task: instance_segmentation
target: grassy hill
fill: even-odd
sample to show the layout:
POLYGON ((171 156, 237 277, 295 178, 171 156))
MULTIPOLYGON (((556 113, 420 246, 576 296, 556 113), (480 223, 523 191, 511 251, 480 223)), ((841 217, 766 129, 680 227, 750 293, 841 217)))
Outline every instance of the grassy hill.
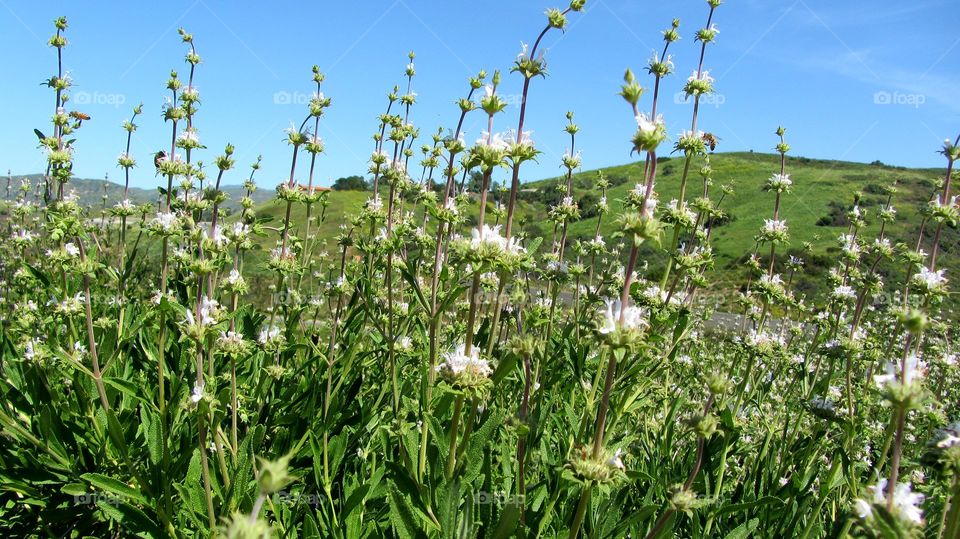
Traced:
MULTIPOLYGON (((880 188, 896 182, 898 190, 893 202, 898 211, 896 223, 887 230, 893 242, 915 243, 922 222, 917 210, 929 201, 945 171, 940 169, 910 169, 893 166, 791 157, 785 166, 793 181, 793 192, 784 196, 780 214, 790 227, 791 245, 778 249, 782 260, 790 253, 806 259, 805 272, 794 280, 798 288, 809 294, 824 293, 826 273, 840 251, 836 239, 847 230, 846 213, 852 206, 855 192, 863 193, 860 205, 866 212, 868 225, 862 236, 872 241, 880 225, 875 213, 886 199, 880 188), (805 243, 813 249, 804 253, 805 243)), ((721 184, 733 187, 734 193, 724 198, 721 208, 731 217, 714 228, 715 268, 710 275, 712 297, 730 306, 735 294, 729 293, 742 283, 747 272, 743 263, 754 248, 754 238, 766 218, 771 218, 774 196, 761 190, 769 175, 779 170, 779 158, 776 154, 746 153, 719 153, 709 156, 714 178, 714 200, 719 196, 721 184)), ((518 227, 530 237, 543 237, 547 246, 553 234, 553 225, 547 218, 548 209, 561 198, 555 187, 563 179, 553 178, 524 184, 517 211, 518 227)), ((334 240, 340 225, 356 214, 370 193, 361 191, 331 191, 322 223, 316 207, 310 235, 316 240, 316 253, 323 252, 322 242, 327 239, 331 253, 336 250, 334 240)), ((601 169, 611 186, 607 194, 611 212, 604 217, 600 232, 609 242, 617 228, 615 219, 628 192, 642 179, 643 162, 637 162, 601 169)), ((597 223, 593 210, 601 191, 596 187, 598 170, 587 170, 574 175, 574 198, 581 202, 582 218, 570 225, 570 239, 591 239, 597 223)), ((108 205, 122 197, 122 186, 107 181, 77 179, 70 185, 91 208, 91 216, 99 216, 104 183, 107 187, 108 205)), ((683 158, 660 158, 658 169, 657 189, 662 204, 677 196, 683 167, 683 158)), ((941 267, 947 268, 948 277, 960 280, 960 262, 957 258, 960 236, 957 230, 946 229, 942 241, 941 267)), ((271 218, 269 226, 280 227, 286 206, 272 198, 274 190, 264 184, 256 194, 258 216, 271 218)), ((275 235, 259 240, 263 249, 247 265, 254 285, 272 282, 262 262, 275 240, 275 235)), ((665 259, 661 251, 647 245, 641 253, 641 265, 646 264, 651 275, 658 275, 665 259)), ((905 270, 894 263, 884 263, 879 268, 888 282, 902 282, 905 270)), ((702 186, 697 172, 703 161, 697 159, 691 168, 688 194, 695 197, 702 186)), ((131 188, 129 197, 139 202, 156 200, 156 191, 131 188)), ((304 207, 293 208, 294 233, 302 235, 306 216, 304 207)), ((239 185, 227 188, 233 208, 241 196, 239 185)), ((933 231, 927 229, 925 241, 928 245, 933 231)), ((504 172, 494 181, 504 181, 504 172)))
MULTIPOLYGON (((801 287, 811 290, 819 289, 823 274, 838 253, 837 237, 847 230, 846 212, 853 208, 854 192, 862 193, 860 207, 866 211, 868 226, 862 236, 871 240, 879 230, 877 211, 887 199, 880 189, 896 182, 898 190, 892 201, 898 211, 897 222, 887 229, 892 240, 915 243, 922 223, 917 210, 930 200, 946 170, 936 169, 911 169, 882 165, 792 157, 787 160, 786 169, 793 181, 793 191, 782 198, 781 217, 789 224, 791 244, 778 252, 800 255, 807 260, 807 272, 800 281, 801 287), (802 253, 805 242, 813 246, 810 253, 802 253)), ((779 155, 743 152, 710 155, 714 181, 713 198, 717 201, 720 185, 730 185, 735 192, 724 199, 721 208, 730 215, 730 220, 716 227, 713 234, 716 257, 715 281, 721 285, 741 279, 743 275, 742 263, 754 248, 754 238, 765 220, 772 217, 774 196, 761 190, 763 185, 773 172, 779 172, 779 155)), ((643 163, 638 162, 601 170, 612 185, 607 196, 614 214, 619 210, 626 195, 642 177, 643 163)), ((678 196, 683 164, 682 158, 659 160, 657 187, 662 204, 678 196)), ((593 200, 596 194, 597 171, 585 171, 574 176, 574 198, 593 200)), ((557 197, 554 187, 561 179, 555 178, 529 184, 527 188, 537 188, 537 193, 523 197, 544 207, 557 197)), ((959 264, 956 258, 959 236, 956 230, 946 230, 942 242, 943 262, 948 268, 948 275, 959 264)), ((571 226, 571 235, 580 238, 592 237, 597 218, 581 219, 571 226)), ((696 196, 702 185, 696 171, 702 163, 696 162, 691 168, 688 191, 696 196)), ((614 232, 617 224, 607 218, 600 232, 606 236, 614 232)), ((651 267, 658 267, 663 260, 655 255, 650 261, 651 267)), ((898 273, 890 278, 902 278, 898 273)))
MULTIPOLYGON (((790 227, 791 244, 778 250, 781 255, 794 254, 806 259, 806 270, 794 280, 801 290, 812 294, 824 292, 826 273, 839 253, 838 236, 847 230, 846 214, 853 206, 854 192, 862 193, 860 205, 866 212, 868 225, 862 236, 872 241, 880 227, 876 214, 887 198, 880 189, 896 182, 898 190, 892 202, 898 211, 896 223, 887 229, 891 241, 915 244, 921 221, 918 211, 932 196, 946 171, 938 169, 910 169, 893 166, 791 157, 787 161, 786 168, 794 183, 792 193, 784 196, 780 214, 790 227), (813 249, 803 252, 805 243, 813 249)), ((714 228, 715 268, 711 275, 713 297, 728 305, 733 296, 730 291, 742 283, 746 274, 743 262, 754 249, 754 238, 766 218, 772 218, 774 195, 762 191, 763 184, 772 173, 779 171, 778 155, 742 152, 713 154, 710 158, 714 181, 714 201, 720 195, 720 185, 730 185, 735 191, 723 200, 722 207, 731 218, 714 228)), ((548 208, 561 198, 555 187, 563 179, 552 178, 524 184, 517 213, 521 229, 531 236, 544 237, 548 246, 553 233, 552 223, 547 220, 548 208)), ((611 186, 607 194, 612 213, 605 216, 600 233, 609 240, 617 229, 615 219, 627 194, 642 177, 642 161, 601 169, 611 186)), ((355 191, 333 191, 324 223, 311 225, 315 238, 332 240, 340 224, 356 213, 370 193, 355 191)), ((570 227, 571 239, 591 238, 597 224, 592 210, 600 193, 596 186, 597 170, 589 170, 574 174, 574 198, 582 202, 583 216, 570 227)), ((678 196, 683 158, 660 158, 657 188, 662 204, 678 196)), ((960 263, 957 259, 960 234, 951 228, 943 235, 941 264, 951 278, 959 278, 960 263)), ((664 255, 651 246, 642 253, 641 264, 645 262, 655 276, 664 262, 664 255)), ((259 215, 272 217, 277 224, 282 220, 284 207, 271 200, 259 206, 259 215)), ((889 282, 902 282, 904 270, 894 263, 879 266, 889 282)), ((688 191, 696 197, 702 182, 696 173, 703 161, 697 160, 691 168, 688 191)), ((301 207, 293 213, 293 220, 300 228, 305 213, 301 207)), ((934 231, 926 230, 927 242, 934 231)), ((266 248, 272 239, 264 242, 266 248)))

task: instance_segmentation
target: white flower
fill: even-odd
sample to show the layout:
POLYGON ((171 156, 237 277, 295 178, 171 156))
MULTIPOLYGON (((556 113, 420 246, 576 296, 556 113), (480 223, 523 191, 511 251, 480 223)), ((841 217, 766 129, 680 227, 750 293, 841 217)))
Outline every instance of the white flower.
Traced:
MULTIPOLYGON (((516 57, 517 62, 521 62, 525 61, 529 59, 528 49, 528 45, 521 41, 521 51, 516 57)), ((544 52, 542 48, 534 61, 542 61, 544 54, 544 52)))
POLYGON ((500 250, 506 249, 507 241, 504 237, 500 235, 500 225, 496 225, 492 227, 486 224, 481 227, 475 228, 471 230, 471 247, 477 249, 484 245, 488 245, 500 250))
POLYGON ((767 184, 768 188, 777 190, 786 188, 792 186, 792 181, 790 178, 789 174, 783 174, 775 173, 767 180, 767 184))
POLYGON ((773 275, 765 274, 760 277, 760 281, 763 283, 775 286, 783 285, 783 280, 780 274, 775 274, 773 275))
POLYGON ((221 332, 220 340, 221 344, 230 345, 242 345, 244 340, 243 336, 240 332, 234 331, 229 331, 225 332, 221 332))
MULTIPOLYGON (((919 506, 926 497, 922 494, 913 492, 910 484, 901 482, 896 485, 893 492, 893 505, 891 513, 895 516, 904 521, 915 524, 921 524, 923 512, 919 506)), ((877 505, 886 504, 888 479, 880 479, 876 485, 868 487, 872 494, 872 504, 877 505)), ((856 505, 859 514, 866 504, 865 500, 864 503, 856 505)), ((867 517, 872 514, 872 510, 866 511, 867 517)))
POLYGON ((691 130, 681 130, 679 137, 682 139, 691 139, 702 140, 704 133, 702 130, 698 130, 695 132, 691 130))
POLYGON ((73 243, 69 242, 64 245, 64 249, 71 257, 75 257, 79 255, 80 251, 78 247, 73 243))
POLYGON ((201 298, 200 315, 200 321, 201 325, 212 325, 216 323, 215 315, 216 315, 219 308, 219 305, 217 301, 205 296, 201 298))
POLYGON ((782 338, 776 335, 772 335, 763 331, 750 330, 751 331, 747 338, 748 344, 756 348, 771 346, 783 346, 784 344, 782 338))
POLYGON ((24 350, 24 358, 29 361, 31 361, 36 358, 37 354, 36 349, 36 345, 39 344, 36 340, 31 340, 26 343, 24 350))
POLYGON ((681 204, 677 199, 672 199, 667 205, 667 210, 671 212, 681 212, 684 218, 692 222, 696 220, 697 216, 696 214, 685 202, 681 204))
MULTIPOLYGON (((918 381, 922 380, 926 373, 926 363, 915 354, 911 354, 906 358, 905 367, 902 374, 901 380, 904 385, 908 385, 918 381)), ((889 386, 897 382, 899 370, 898 366, 891 362, 886 364, 885 374, 876 375, 873 379, 878 386, 889 386)))
POLYGON ((704 70, 701 72, 694 70, 691 75, 688 79, 688 83, 689 82, 700 80, 709 83, 713 83, 714 79, 709 75, 709 70, 704 70))
POLYGON ((193 388, 192 393, 190 398, 191 402, 195 404, 200 402, 203 398, 203 394, 205 385, 201 382, 202 383, 195 384, 193 388))
POLYGON ((624 309, 620 300, 605 299, 606 308, 601 310, 601 314, 603 317, 603 324, 599 331, 602 334, 608 334, 618 329, 618 328, 627 330, 642 329, 648 326, 644 309, 634 306, 627 305, 624 309))
POLYGON ((188 128, 183 130, 180 134, 178 138, 180 143, 187 143, 197 145, 199 145, 199 137, 197 132, 195 128, 188 128))
POLYGON ((658 203, 658 199, 656 193, 651 192, 650 197, 646 201, 645 207, 645 211, 648 215, 652 215, 655 213, 658 203))
POLYGON ((851 286, 845 285, 838 285, 834 290, 832 294, 835 298, 840 299, 852 299, 856 298, 856 292, 851 286))
POLYGON ((871 517, 873 513, 871 504, 865 500, 859 498, 854 500, 854 509, 858 516, 860 518, 865 520, 871 517))
POLYGON ((465 344, 459 344, 455 349, 448 352, 443 355, 443 361, 435 368, 439 371, 444 370, 448 372, 453 376, 456 377, 464 373, 477 374, 485 376, 492 374, 492 370, 486 360, 480 359, 477 348, 472 348, 470 354, 465 354, 465 344))
POLYGON ((177 221, 176 215, 171 212, 158 212, 153 220, 153 224, 166 232, 171 232, 177 221))
POLYGON ((476 140, 475 145, 480 146, 486 146, 496 150, 506 150, 509 145, 507 138, 501 133, 490 133, 482 130, 481 137, 476 140))
POLYGON ((644 133, 653 133, 659 128, 663 127, 664 124, 662 115, 658 115, 655 119, 651 118, 648 118, 646 114, 640 113, 635 117, 639 130, 644 133))
POLYGON ((24 229, 19 229, 14 235, 12 239, 16 241, 29 242, 33 241, 34 235, 31 231, 24 229))
POLYGON ((519 136, 515 136, 515 130, 510 130, 511 139, 516 141, 517 145, 524 146, 534 147, 534 142, 532 138, 532 131, 522 131, 519 136))
POLYGON ((218 227, 217 229, 212 231, 208 233, 208 229, 204 228, 200 231, 204 239, 211 239, 213 243, 216 247, 222 247, 228 243, 228 238, 224 234, 223 229, 218 227))
POLYGON ((449 198, 446 203, 445 208, 451 215, 456 216, 459 214, 459 210, 454 199, 453 198, 449 198))
POLYGON ((114 208, 122 210, 129 210, 133 208, 132 202, 128 199, 124 199, 116 204, 115 203, 114 208))
POLYGON ((404 160, 398 159, 389 163, 389 167, 397 171, 403 176, 406 172, 406 164, 404 160))
POLYGON ((244 279, 241 274, 237 269, 232 269, 228 275, 223 281, 228 285, 234 287, 241 285, 245 283, 244 279))
POLYGON ((765 219, 764 231, 771 234, 776 233, 786 233, 788 230, 788 228, 785 220, 765 219))
POLYGON ((852 235, 847 234, 843 234, 838 238, 841 244, 843 249, 847 254, 855 256, 859 254, 861 250, 860 244, 858 242, 856 237, 852 235))
POLYGON ((516 60, 519 62, 528 59, 528 45, 524 42, 521 41, 521 52, 517 56, 516 60))
POLYGON ((258 342, 263 345, 273 342, 277 340, 281 337, 281 331, 279 327, 275 326, 272 326, 267 328, 263 328, 259 334, 258 338, 258 342))
POLYGON ((608 459, 607 464, 608 466, 616 468, 620 470, 625 470, 625 467, 623 463, 621 458, 622 454, 622 449, 618 448, 612 456, 608 459))
POLYGON ((239 221, 233 223, 231 232, 234 237, 238 238, 242 238, 249 232, 249 226, 239 221))
POLYGON ((912 280, 919 285, 927 290, 935 290, 946 284, 947 280, 944 274, 945 270, 932 271, 925 267, 921 267, 920 272, 913 276, 912 280))

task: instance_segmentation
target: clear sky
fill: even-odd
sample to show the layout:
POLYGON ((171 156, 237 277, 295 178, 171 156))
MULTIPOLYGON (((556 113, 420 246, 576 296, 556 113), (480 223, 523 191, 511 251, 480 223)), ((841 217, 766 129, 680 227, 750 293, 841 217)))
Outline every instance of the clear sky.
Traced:
MULTIPOLYGON (((69 18, 65 64, 76 84, 73 93, 76 106, 93 117, 79 132, 74 172, 81 177, 120 179, 116 161, 126 139, 120 124, 137 102, 145 104, 131 152, 140 160, 133 182, 142 188, 156 185, 150 155, 167 144, 169 129, 160 116, 169 69, 187 72, 178 26, 192 33, 202 60, 195 79, 203 101, 196 122, 205 149, 199 158, 210 163, 226 142, 234 143, 239 169, 225 181, 239 184, 258 153, 264 156, 260 185, 275 186, 289 170, 289 152, 282 130, 305 116, 304 99, 312 92, 310 67, 316 63, 328 76, 323 90, 333 101, 320 129, 327 147, 315 176, 324 184, 338 177, 364 172, 372 146, 371 137, 391 86, 402 83, 407 51, 417 52, 414 88, 419 97, 412 116, 424 142, 438 127, 454 125, 458 111, 453 101, 466 93, 468 77, 480 70, 508 70, 523 41, 532 42, 545 23, 544 9, 555 5, 549 0, 370 0, 326 2, 171 0, 164 2, 89 2, 0 0, 0 41, 4 62, 0 107, 0 174, 11 168, 15 175, 43 171, 44 160, 31 129, 49 130, 53 96, 40 83, 56 71, 55 53, 46 44, 58 14, 69 18)), ((783 0, 730 0, 719 8, 714 19, 720 31, 716 44, 708 48, 705 64, 716 79, 717 96, 702 108, 700 127, 722 138, 718 151, 772 150, 776 125, 785 125, 795 155, 914 166, 943 166, 936 152, 945 137, 955 137, 960 127, 960 6, 956 0, 783 0)), ((666 80, 662 109, 672 138, 689 125, 691 106, 674 99, 696 63, 698 49, 692 33, 704 24, 708 8, 704 0, 643 1, 589 0, 583 13, 572 14, 566 33, 552 32, 546 39, 549 77, 532 82, 527 122, 541 151, 539 163, 524 168, 524 181, 557 175, 566 137, 562 131, 565 111, 575 110, 584 170, 628 162, 634 121, 618 92, 624 68, 633 67, 646 87, 651 81, 644 69, 654 47, 661 47, 660 31, 679 16, 683 39, 672 48, 677 72, 666 80)), ((516 102, 523 81, 517 73, 505 75, 500 92, 516 102)), ((482 111, 467 119, 468 141, 478 137, 483 126, 482 111)), ((496 130, 515 127, 518 106, 497 117, 496 130)))

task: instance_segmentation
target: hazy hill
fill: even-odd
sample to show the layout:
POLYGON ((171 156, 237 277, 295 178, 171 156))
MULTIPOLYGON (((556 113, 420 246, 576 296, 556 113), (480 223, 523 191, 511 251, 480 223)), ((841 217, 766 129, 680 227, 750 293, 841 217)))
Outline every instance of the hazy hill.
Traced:
MULTIPOLYGON (((91 216, 98 216, 104 203, 103 196, 107 195, 107 208, 122 200, 124 188, 122 184, 106 180, 73 178, 68 184, 68 190, 73 190, 76 194, 80 203, 91 208, 91 216)), ((31 182, 33 196, 42 196, 43 174, 30 174, 24 176, 16 175, 8 177, 0 175, 0 195, 5 200, 9 199, 7 190, 8 180, 10 197, 15 197, 21 184, 21 179, 26 179, 31 182)), ((130 187, 128 197, 133 203, 155 203, 160 195, 156 188, 150 189, 130 187)), ((239 200, 244 195, 242 185, 228 185, 221 188, 230 196, 225 206, 230 212, 239 209, 239 200)), ((254 193, 253 197, 255 202, 262 203, 273 197, 274 192, 271 186, 265 189, 261 189, 254 193)), ((158 178, 150 182, 159 186, 162 182, 165 188, 166 180, 158 178)))

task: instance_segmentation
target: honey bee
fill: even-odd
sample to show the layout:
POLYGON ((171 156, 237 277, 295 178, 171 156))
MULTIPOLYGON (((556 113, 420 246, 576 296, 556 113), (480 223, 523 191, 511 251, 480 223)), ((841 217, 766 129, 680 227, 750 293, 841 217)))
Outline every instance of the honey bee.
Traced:
POLYGON ((166 153, 162 150, 157 152, 154 155, 154 161, 155 167, 159 170, 161 162, 165 157, 166 159, 166 153))
POLYGON ((86 120, 90 120, 91 117, 87 114, 79 111, 71 111, 68 116, 76 120, 76 127, 80 127, 81 123, 86 120))
POLYGON ((702 134, 702 139, 708 146, 711 152, 714 151, 720 139, 712 133, 707 132, 702 134))

